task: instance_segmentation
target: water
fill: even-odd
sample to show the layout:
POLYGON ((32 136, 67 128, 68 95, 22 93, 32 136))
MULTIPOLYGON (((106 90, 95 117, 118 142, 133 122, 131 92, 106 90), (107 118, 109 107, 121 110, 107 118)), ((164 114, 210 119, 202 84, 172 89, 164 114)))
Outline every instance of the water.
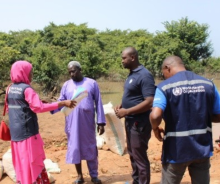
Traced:
POLYGON ((216 80, 214 79, 213 81, 219 92, 220 92, 220 79, 216 80))
MULTIPOLYGON (((114 105, 112 106, 115 107, 117 105, 121 104, 122 97, 123 93, 123 82, 98 82, 100 88, 103 104, 110 102, 114 105)), ((214 141, 219 138, 220 134, 219 132, 220 128, 220 123, 213 123, 213 144, 215 144, 214 141)), ((220 78, 219 80, 215 80, 213 81, 217 88, 220 93, 220 78)), ((155 83, 158 84, 162 81, 160 80, 156 80, 155 83)))
MULTIPOLYGON (((124 83, 122 82, 98 82, 100 88, 103 104, 110 102, 115 106, 121 103, 123 92, 123 87, 124 83)), ((213 81, 217 88, 220 93, 220 78, 219 80, 215 80, 213 81)), ((157 80, 155 81, 156 85, 160 83, 161 81, 162 80, 157 80)))
POLYGON ((105 104, 110 102, 114 105, 113 106, 119 105, 121 103, 123 92, 123 87, 124 83, 122 82, 98 82, 98 84, 100 88, 103 104, 105 104))

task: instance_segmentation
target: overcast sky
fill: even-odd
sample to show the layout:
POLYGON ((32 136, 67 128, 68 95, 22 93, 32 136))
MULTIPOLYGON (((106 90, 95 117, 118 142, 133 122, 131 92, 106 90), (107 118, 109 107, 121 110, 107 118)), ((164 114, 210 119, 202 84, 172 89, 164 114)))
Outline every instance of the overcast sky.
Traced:
POLYGON ((164 26, 162 23, 166 21, 171 22, 172 20, 176 21, 186 17, 191 21, 195 21, 201 24, 208 24, 210 33, 209 40, 212 42, 214 51, 212 56, 220 57, 220 26, 219 22, 220 12, 219 10, 220 6, 220 0, 210 0, 212 1, 204 0, 36 0, 0 0, 0 31, 4 32, 13 31, 20 31, 25 29, 34 30, 41 30, 52 22, 58 25, 64 25, 71 22, 77 24, 87 23, 88 27, 97 29, 101 31, 108 29, 112 30, 117 29, 123 30, 130 29, 132 30, 145 29, 152 33, 164 30, 164 26))

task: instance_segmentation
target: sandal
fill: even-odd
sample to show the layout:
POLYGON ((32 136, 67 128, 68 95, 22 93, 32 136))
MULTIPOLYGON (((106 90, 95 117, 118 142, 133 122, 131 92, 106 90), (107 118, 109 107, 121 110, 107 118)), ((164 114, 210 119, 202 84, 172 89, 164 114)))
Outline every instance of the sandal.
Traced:
POLYGON ((78 179, 80 178, 76 179, 73 183, 74 184, 83 184, 84 183, 84 179, 78 179))
POLYGON ((101 180, 96 177, 92 177, 94 178, 91 178, 91 181, 95 184, 102 184, 101 180))

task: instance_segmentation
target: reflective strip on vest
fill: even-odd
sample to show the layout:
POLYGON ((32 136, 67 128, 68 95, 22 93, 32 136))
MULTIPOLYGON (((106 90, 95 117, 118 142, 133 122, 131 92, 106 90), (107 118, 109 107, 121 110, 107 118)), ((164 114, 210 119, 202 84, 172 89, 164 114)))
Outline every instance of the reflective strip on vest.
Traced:
POLYGON ((21 106, 13 105, 8 105, 8 108, 17 109, 21 108, 21 106))
POLYGON ((193 135, 200 134, 205 134, 208 132, 206 131, 212 132, 212 129, 209 127, 205 128, 207 129, 199 129, 186 131, 178 132, 169 132, 164 136, 164 140, 168 137, 180 137, 193 135))
POLYGON ((209 85, 213 86, 213 84, 210 80, 210 82, 205 80, 190 80, 192 81, 184 80, 186 81, 181 81, 170 84, 164 85, 162 88, 163 92, 164 91, 168 89, 183 85, 190 85, 199 84, 203 83, 204 85, 204 83, 209 85))

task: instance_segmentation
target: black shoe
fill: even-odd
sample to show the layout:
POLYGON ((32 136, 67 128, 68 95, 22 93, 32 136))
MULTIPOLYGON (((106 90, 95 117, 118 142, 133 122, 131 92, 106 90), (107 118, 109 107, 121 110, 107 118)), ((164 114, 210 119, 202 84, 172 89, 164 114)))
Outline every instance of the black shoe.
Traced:
POLYGON ((91 178, 91 181, 95 184, 102 184, 101 180, 96 177, 92 177, 94 178, 91 178))
POLYGON ((84 179, 78 179, 74 181, 73 184, 83 184, 84 183, 84 179))

